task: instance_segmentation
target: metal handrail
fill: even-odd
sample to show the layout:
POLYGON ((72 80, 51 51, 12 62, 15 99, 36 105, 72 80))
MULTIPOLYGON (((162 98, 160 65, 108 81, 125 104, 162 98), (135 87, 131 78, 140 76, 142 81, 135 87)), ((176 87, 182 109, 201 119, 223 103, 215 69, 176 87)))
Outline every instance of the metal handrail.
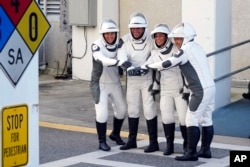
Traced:
MULTIPOLYGON (((250 38, 249 40, 244 41, 237 44, 232 45, 218 50, 207 54, 206 56, 209 57, 216 54, 226 51, 239 46, 242 45, 243 45, 250 42, 250 38)), ((250 65, 239 69, 227 74, 221 76, 214 79, 215 83, 216 82, 223 79, 227 78, 233 75, 241 72, 250 68, 250 65)))
POLYGON ((243 68, 239 69, 227 74, 221 76, 214 79, 215 83, 216 82, 223 79, 227 78, 233 75, 248 69, 249 67, 250 69, 250 65, 248 66, 247 66, 243 68))
POLYGON ((209 57, 216 54, 223 52, 228 50, 239 46, 247 43, 250 42, 250 38, 249 40, 244 41, 237 44, 232 45, 218 50, 207 54, 207 57, 209 57))

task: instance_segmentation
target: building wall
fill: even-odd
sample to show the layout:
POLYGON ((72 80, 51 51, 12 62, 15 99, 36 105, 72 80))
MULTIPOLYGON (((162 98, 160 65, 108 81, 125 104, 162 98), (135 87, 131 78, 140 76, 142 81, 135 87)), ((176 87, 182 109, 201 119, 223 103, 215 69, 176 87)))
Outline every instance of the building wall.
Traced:
MULTIPOLYGON (((62 74, 63 69, 64 69, 67 53, 69 49, 69 45, 67 43, 68 40, 72 38, 71 32, 71 28, 68 23, 68 10, 67 12, 68 5, 68 1, 62 0, 40 0, 39 3, 40 8, 43 10, 45 16, 48 20, 51 26, 51 28, 41 46, 39 49, 39 67, 40 73, 47 73, 53 75, 62 74)), ((70 62, 68 60, 68 66, 70 66, 70 62)))
MULTIPOLYGON (((250 7, 250 1, 234 0, 232 0, 232 44, 236 44, 240 42, 245 41, 250 39, 250 10, 249 5, 250 7)), ((249 66, 250 64, 249 49, 250 51, 250 43, 247 43, 249 44, 243 45, 232 50, 231 64, 232 70, 232 71, 237 70, 243 67, 249 66)), ((233 80, 241 80, 245 81, 246 80, 250 80, 250 69, 240 73, 233 76, 233 80)))
POLYGON ((39 50, 39 54, 40 64, 45 63, 46 65, 46 69, 42 69, 40 65, 40 70, 41 72, 45 72, 54 75, 61 74, 65 64, 66 59, 67 47, 67 41, 71 38, 71 34, 68 34, 68 32, 62 32, 60 29, 60 22, 58 21, 51 21, 50 24, 51 24, 51 28, 46 39, 44 41, 42 45, 39 50), (42 60, 46 60, 43 63, 42 60), (45 47, 45 51, 44 49, 43 47, 45 47), (42 57, 45 56, 44 58, 42 57))
POLYGON ((129 29, 128 28, 129 19, 130 15, 134 12, 141 12, 147 17, 149 24, 149 30, 151 31, 154 26, 159 23, 165 23, 171 28, 175 25, 181 21, 181 1, 171 0, 146 0, 148 1, 142 0, 120 0, 120 31, 120 35, 124 35, 124 34, 128 33, 129 29))
MULTIPOLYGON (((148 19, 149 23, 149 30, 152 30, 153 26, 159 23, 167 23, 171 29, 175 25, 181 21, 182 10, 181 7, 181 1, 171 0, 129 0, 119 0, 119 9, 118 18, 119 16, 120 37, 129 32, 128 27, 129 18, 130 14, 137 11, 145 14, 148 19)), ((55 21, 55 19, 51 21, 52 25, 52 29, 50 31, 46 40, 46 52, 45 54, 48 65, 46 69, 52 74, 55 74, 57 66, 57 62, 59 62, 59 71, 63 70, 65 59, 65 55, 67 51, 66 44, 68 39, 71 34, 60 30, 60 19, 55 21)), ((250 1, 232 0, 232 39, 231 43, 234 44, 250 39, 250 33, 248 33, 250 29, 250 11, 249 4, 250 6, 250 1)), ((250 60, 248 54, 250 47, 250 43, 245 45, 232 49, 231 63, 232 71, 239 69, 246 66, 250 65, 250 60)), ((244 81, 250 79, 250 69, 240 73, 232 76, 232 79, 238 81, 244 81)), ((82 79, 81 76, 77 77, 75 78, 82 79)), ((89 45, 93 41, 88 41, 89 45)), ((87 56, 91 56, 89 51, 87 56)))

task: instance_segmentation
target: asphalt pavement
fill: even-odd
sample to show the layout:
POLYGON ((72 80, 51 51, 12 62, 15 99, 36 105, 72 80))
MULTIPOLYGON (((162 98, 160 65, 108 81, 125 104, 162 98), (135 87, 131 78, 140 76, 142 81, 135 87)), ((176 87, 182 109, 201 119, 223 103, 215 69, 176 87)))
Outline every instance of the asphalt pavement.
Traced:
MULTIPOLYGON (((118 146, 107 137, 108 144, 112 147, 110 152, 105 152, 98 150, 98 142, 95 127, 95 115, 94 104, 89 89, 89 81, 75 80, 70 78, 66 79, 56 79, 50 75, 39 75, 39 98, 40 134, 40 167, 56 166, 60 167, 67 166, 73 167, 92 166, 177 166, 184 166, 188 167, 195 166, 229 166, 229 156, 230 150, 250 150, 249 130, 250 126, 249 121, 250 115, 247 111, 236 113, 236 115, 245 115, 235 119, 234 114, 228 114, 228 109, 232 112, 232 107, 226 105, 223 111, 215 111, 214 117, 215 123, 215 130, 216 134, 213 140, 212 147, 213 159, 207 159, 199 158, 199 161, 193 162, 179 162, 174 160, 175 156, 182 153, 182 139, 177 126, 175 136, 175 154, 168 156, 163 156, 162 153, 165 147, 165 140, 161 122, 161 117, 159 113, 158 118, 158 131, 160 147, 160 151, 153 153, 145 154, 142 149, 147 146, 148 140, 146 122, 142 112, 141 112, 138 136, 138 149, 133 149, 126 151, 121 151, 118 146), (225 126, 234 119, 233 125, 238 126, 225 126), (242 133, 232 133, 233 131, 237 132, 244 131, 249 131, 242 133), (229 121, 227 115, 231 116, 229 121)), ((244 104, 245 110, 250 110, 247 99, 242 99, 241 94, 247 91, 245 88, 232 88, 232 103, 237 104, 244 104)), ((128 124, 126 119, 122 128, 122 136, 126 141, 128 133, 128 124)), ((108 121, 108 134, 112 128, 113 113, 110 111, 108 121)), ((159 97, 156 99, 158 104, 159 97)))

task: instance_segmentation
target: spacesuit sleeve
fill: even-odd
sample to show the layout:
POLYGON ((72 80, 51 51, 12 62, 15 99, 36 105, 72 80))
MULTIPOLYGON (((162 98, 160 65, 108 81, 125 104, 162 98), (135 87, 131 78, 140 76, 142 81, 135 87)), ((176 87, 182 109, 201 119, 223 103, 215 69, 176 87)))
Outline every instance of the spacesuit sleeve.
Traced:
POLYGON ((118 67, 119 66, 125 62, 126 61, 128 61, 128 56, 126 47, 124 43, 124 41, 125 40, 121 39, 119 41, 117 54, 117 58, 119 61, 118 67))
POLYGON ((98 62, 105 66, 115 66, 117 65, 119 61, 115 59, 109 58, 104 55, 103 54, 100 50, 99 46, 95 44, 93 44, 92 47, 93 58, 98 62))
POLYGON ((179 51, 179 52, 170 57, 165 60, 161 61, 151 64, 145 65, 148 67, 146 68, 157 69, 161 70, 165 69, 168 69, 176 66, 180 64, 184 64, 187 60, 187 58, 185 54, 184 54, 182 50, 179 51))

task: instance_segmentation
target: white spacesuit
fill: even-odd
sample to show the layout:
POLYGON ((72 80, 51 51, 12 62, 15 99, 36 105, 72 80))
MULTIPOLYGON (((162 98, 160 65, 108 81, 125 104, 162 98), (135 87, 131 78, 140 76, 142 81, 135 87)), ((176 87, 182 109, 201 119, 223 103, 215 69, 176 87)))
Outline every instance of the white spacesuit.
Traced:
MULTIPOLYGON (((187 99, 183 98, 186 92, 183 92, 184 88, 184 80, 182 75, 178 66, 177 66, 167 70, 161 67, 157 69, 160 73, 160 107, 163 125, 165 135, 167 143, 166 151, 164 151, 164 155, 171 155, 174 151, 174 145, 175 123, 175 111, 177 111, 178 116, 180 125, 180 129, 184 140, 183 144, 184 152, 186 149, 186 125, 185 121, 187 109, 187 99)), ((151 33, 151 35, 155 40, 155 49, 151 51, 151 56, 144 65, 149 65, 153 63, 160 62, 172 56, 176 50, 176 48, 174 52, 174 46, 172 42, 168 38, 168 34, 171 32, 166 24, 157 24, 151 33), (162 40, 155 36, 159 34, 164 34, 165 38, 165 45, 162 41, 162 46, 160 46, 156 43, 160 43, 156 40, 162 40)), ((158 37, 161 38, 163 37, 158 37)))
POLYGON ((161 68, 170 69, 178 64, 187 82, 189 88, 191 92, 189 101, 189 105, 186 117, 187 135, 187 152, 182 156, 177 156, 175 160, 186 161, 194 161, 198 160, 198 157, 211 158, 210 145, 214 134, 212 118, 212 112, 214 107, 215 93, 215 84, 209 68, 208 62, 204 51, 194 40, 196 33, 194 29, 190 24, 186 23, 181 23, 176 26, 172 31, 169 36, 170 39, 171 37, 177 46, 177 41, 181 40, 181 44, 179 47, 180 49, 177 54, 161 62, 148 65, 148 68, 161 68), (197 155, 196 149, 200 136, 199 124, 202 126, 202 140, 201 149, 197 155))
MULTIPOLYGON (((148 90, 153 81, 152 76, 152 71, 150 70, 146 75, 142 76, 127 76, 127 96, 128 112, 129 134, 128 141, 125 145, 120 147, 121 150, 126 150, 132 148, 136 148, 137 146, 136 140, 138 129, 139 118, 139 114, 141 109, 141 101, 144 112, 144 115, 147 121, 148 131, 150 138, 150 145, 143 151, 147 152, 151 152, 159 150, 157 138, 157 118, 156 107, 155 102, 151 94, 148 90)), ((125 61, 131 62, 132 66, 136 67, 144 64, 149 57, 151 50, 153 46, 153 41, 149 34, 147 30, 148 23, 144 15, 140 13, 135 13, 131 15, 128 27, 130 28, 130 33, 124 36, 119 43, 118 53, 117 56, 121 63, 125 61), (139 37, 134 37, 139 33, 133 31, 142 31, 139 37)))
POLYGON ((117 45, 119 40, 117 34, 119 30, 116 24, 113 20, 109 19, 104 19, 100 26, 100 30, 101 38, 93 42, 92 46, 93 66, 91 77, 90 89, 95 103, 96 117, 96 125, 99 141, 99 149, 106 151, 110 150, 110 148, 106 142, 106 134, 108 114, 108 105, 109 99, 112 104, 114 115, 113 130, 109 137, 113 140, 119 145, 124 145, 125 143, 121 140, 120 136, 120 132, 123 121, 126 115, 127 108, 124 94, 122 88, 118 71, 117 49, 117 45), (115 37, 112 43, 108 43, 103 35, 114 32, 115 37))

